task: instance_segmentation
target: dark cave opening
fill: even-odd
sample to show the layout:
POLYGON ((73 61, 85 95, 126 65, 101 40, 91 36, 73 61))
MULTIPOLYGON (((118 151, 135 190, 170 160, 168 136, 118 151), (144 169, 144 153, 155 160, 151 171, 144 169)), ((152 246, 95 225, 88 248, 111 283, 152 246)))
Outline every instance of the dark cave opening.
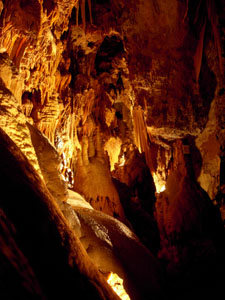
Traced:
POLYGON ((103 41, 97 53, 95 62, 95 66, 97 74, 99 75, 104 72, 108 72, 109 74, 112 67, 111 63, 114 57, 124 54, 124 48, 123 43, 119 36, 111 35, 113 36, 107 36, 103 41))

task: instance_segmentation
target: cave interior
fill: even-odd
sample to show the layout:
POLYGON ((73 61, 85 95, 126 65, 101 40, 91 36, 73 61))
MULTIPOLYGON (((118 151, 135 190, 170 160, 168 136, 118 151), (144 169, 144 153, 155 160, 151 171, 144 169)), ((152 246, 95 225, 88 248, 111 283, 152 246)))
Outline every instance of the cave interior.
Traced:
POLYGON ((156 300, 173 299, 225 299, 225 76, 224 72, 225 52, 225 0, 198 0, 0 0, 0 183, 1 187, 0 206, 0 300, 28 299, 156 300))

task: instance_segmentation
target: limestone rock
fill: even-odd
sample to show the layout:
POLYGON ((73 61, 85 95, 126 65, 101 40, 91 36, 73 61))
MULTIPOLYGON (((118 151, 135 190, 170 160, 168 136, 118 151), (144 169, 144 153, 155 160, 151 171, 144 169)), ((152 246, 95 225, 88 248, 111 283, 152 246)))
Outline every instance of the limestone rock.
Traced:
POLYGON ((77 165, 77 171, 75 177, 75 181, 74 190, 84 196, 87 201, 91 204, 93 208, 104 212, 121 220, 122 221, 126 222, 126 220, 122 206, 120 202, 119 196, 116 190, 112 181, 108 166, 103 151, 100 140, 100 134, 98 129, 97 131, 96 140, 96 144, 95 146, 92 137, 83 136, 82 143, 82 154, 80 153, 78 158, 77 165))
POLYGON ((107 274, 111 271, 119 275, 119 277, 123 279, 126 292, 128 293, 131 299, 145 299, 149 298, 154 299, 163 299, 163 278, 162 271, 159 264, 150 251, 142 245, 135 234, 121 222, 101 212, 84 208, 74 207, 75 211, 80 220, 81 228, 81 235, 80 239, 88 254, 92 260, 101 272, 107 274))
POLYGON ((208 282, 209 288, 215 290, 218 281, 222 280, 223 276, 224 261, 223 257, 224 247, 224 231, 219 210, 212 203, 206 192, 196 183, 190 161, 190 154, 183 154, 182 141, 177 141, 174 150, 174 162, 167 182, 165 191, 157 195, 156 208, 156 216, 160 234, 161 246, 158 256, 165 260, 168 274, 172 281, 174 290, 176 291, 176 281, 179 280, 180 284, 186 286, 193 285, 193 289, 198 289, 207 293, 205 289, 205 282, 208 282), (213 275, 215 279, 209 282, 207 278, 213 275))
POLYGON ((40 299, 47 299, 45 296, 36 276, 23 252, 21 251, 15 238, 15 228, 7 217, 1 207, 0 212, 0 244, 1 262, 0 260, 1 274, 4 275, 0 282, 1 289, 0 294, 2 299, 10 298, 11 299, 15 299, 20 297, 24 299, 31 299, 37 297, 40 299), (13 290, 12 287, 12 281, 13 283, 13 290))
MULTIPOLYGON (((22 252, 29 262, 35 274, 36 274, 41 287, 45 292, 47 298, 55 298, 60 297, 70 299, 76 298, 95 299, 118 299, 99 272, 90 260, 78 239, 69 227, 58 206, 41 179, 23 154, 2 130, 0 130, 1 140, 0 146, 1 160, 1 166, 0 179, 2 192, 5 196, 1 197, 0 204, 5 213, 16 229, 15 240, 22 252)), ((26 270, 24 274, 29 271, 26 265, 22 265, 26 270)), ((12 251, 16 251, 15 246, 12 244, 12 251)), ((15 264, 14 257, 11 263, 15 264)))
POLYGON ((55 199, 62 201, 66 201, 68 197, 67 189, 66 184, 62 179, 59 171, 60 167, 60 163, 59 155, 55 148, 43 134, 38 130, 31 125, 32 124, 27 123, 28 128, 31 136, 31 140, 36 153, 39 165, 46 185, 48 189, 55 199))
POLYGON ((208 203, 209 199, 197 183, 197 179, 224 216, 225 206, 224 194, 225 176, 224 99, 225 93, 224 82, 225 0, 212 1, 121 0, 114 1, 42 0, 0 0, 0 126, 24 153, 39 174, 43 171, 43 178, 71 227, 80 235, 78 218, 70 204, 90 207, 91 200, 94 210, 99 209, 126 222, 128 216, 134 220, 133 226, 143 242, 157 254, 158 248, 151 233, 155 232, 155 241, 160 238, 154 226, 154 187, 150 188, 153 179, 157 195, 156 213, 161 239, 160 259, 167 266, 168 286, 173 283, 171 269, 183 279, 174 282, 180 287, 180 294, 171 295, 180 299, 191 298, 193 293, 202 298, 197 289, 191 289, 185 282, 192 284, 181 276, 195 273, 185 266, 190 265, 198 272, 192 278, 207 278, 205 268, 213 258, 213 251, 218 249, 212 240, 216 229, 214 225, 220 219, 216 217, 215 207, 208 203), (60 171, 69 187, 81 193, 89 204, 77 195, 67 199, 67 190, 58 177, 59 155, 62 160, 60 171), (43 141, 40 134, 33 133, 33 142, 26 121, 31 124, 47 137, 53 146, 50 151, 47 139, 43 141), (101 147, 91 146, 97 126, 101 133, 101 147), (128 158, 128 149, 133 149, 142 160, 128 158), (203 264, 196 270, 192 259, 203 264), (205 221, 205 215, 210 221, 211 233, 205 221), (188 238, 193 233, 196 239, 188 238), (118 180, 111 180, 115 174, 118 180), (182 138, 183 145, 179 144, 182 138))
POLYGON ((68 194, 69 194, 68 198, 66 202, 72 206, 73 207, 80 207, 84 208, 93 209, 93 207, 79 194, 71 190, 68 190, 68 194))
POLYGON ((37 159, 36 154, 32 145, 30 133, 26 125, 26 119, 23 113, 21 112, 19 104, 17 100, 5 86, 1 79, 0 84, 0 116, 1 114, 0 122, 0 126, 12 139, 21 150, 27 157, 30 161, 34 167, 39 173, 41 176, 40 168, 37 159))

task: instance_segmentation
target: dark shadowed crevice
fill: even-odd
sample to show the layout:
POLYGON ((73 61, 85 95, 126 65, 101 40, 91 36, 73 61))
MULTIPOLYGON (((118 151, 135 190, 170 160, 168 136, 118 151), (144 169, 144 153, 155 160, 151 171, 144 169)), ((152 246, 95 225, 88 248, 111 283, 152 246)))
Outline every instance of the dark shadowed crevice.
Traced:
POLYGON ((124 48, 123 43, 119 36, 113 35, 112 36, 108 37, 110 36, 105 37, 105 38, 98 51, 96 56, 95 65, 96 71, 99 76, 102 72, 106 72, 110 73, 111 68, 112 70, 112 65, 111 65, 113 58, 120 55, 124 53, 124 48))

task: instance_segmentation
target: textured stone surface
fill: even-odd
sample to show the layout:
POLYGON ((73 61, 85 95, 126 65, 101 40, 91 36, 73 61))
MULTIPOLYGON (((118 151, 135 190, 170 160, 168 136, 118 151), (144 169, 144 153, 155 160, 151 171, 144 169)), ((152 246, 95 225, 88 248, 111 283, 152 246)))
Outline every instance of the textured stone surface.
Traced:
POLYGON ((82 141, 82 153, 79 154, 77 168, 77 173, 76 171, 74 190, 85 196, 85 198, 94 208, 119 219, 124 222, 126 222, 126 220, 120 200, 111 178, 109 168, 105 157, 103 151, 100 140, 100 134, 97 129, 96 140, 95 146, 92 137, 83 136, 82 141))
POLYGON ((30 133, 26 125, 26 118, 22 112, 18 101, 8 88, 10 88, 10 84, 13 79, 13 67, 10 61, 6 55, 1 58, 1 66, 2 74, 0 84, 0 116, 1 114, 0 122, 0 126, 11 138, 21 150, 25 154, 32 164, 37 171, 41 174, 40 169, 34 149, 31 140, 30 133))
MULTIPOLYGON (((29 262, 36 276, 41 287, 45 292, 48 299, 59 297, 70 299, 76 298, 95 299, 119 299, 109 287, 103 277, 89 259, 84 249, 76 236, 71 230, 67 222, 55 201, 46 188, 44 184, 29 162, 16 145, 0 129, 1 141, 0 147, 1 159, 1 169, 0 176, 1 188, 4 194, 0 202, 1 207, 15 228, 15 240, 19 248, 29 262)), ((31 274, 29 265, 23 264, 24 272, 19 277, 20 280, 28 279, 31 274)), ((18 255, 17 248, 14 243, 9 249, 18 255)), ((15 265, 16 261, 14 257, 9 257, 11 264, 15 265)), ((6 298, 10 295, 10 291, 6 291, 6 298)), ((23 257, 24 264, 27 261, 23 257)), ((33 283, 35 288, 35 278, 33 283)), ((8 267, 5 271, 9 271, 8 267)))
POLYGON ((206 192, 195 182, 195 176, 191 166, 191 155, 183 153, 183 146, 181 141, 177 141, 174 146, 174 161, 167 182, 165 191, 157 195, 156 208, 156 217, 160 234, 161 246, 158 256, 165 260, 169 279, 172 285, 171 288, 176 291, 177 281, 182 286, 192 286, 192 290, 200 290, 202 295, 207 295, 212 289, 218 298, 220 291, 223 295, 223 292, 216 283, 221 282, 224 275, 223 271, 225 262, 223 257, 224 247, 224 232, 219 210, 212 203, 206 192), (208 286, 205 286, 206 281, 208 286), (212 273, 214 279, 212 280, 212 273))
POLYGON ((41 132, 36 129, 28 123, 27 124, 30 133, 33 146, 35 150, 42 174, 46 185, 48 189, 55 199, 62 201, 66 201, 68 197, 67 189, 66 184, 61 177, 60 170, 60 160, 59 155, 53 145, 51 145, 47 138, 42 135, 41 132))
MULTIPOLYGON (((179 264, 181 260, 188 264, 186 257, 200 258, 199 249, 208 249, 204 242, 215 249, 210 239, 201 239, 202 214, 205 210, 213 231, 214 205, 204 210, 208 199, 197 184, 197 180, 225 217, 224 166, 225 157, 224 118, 224 60, 225 22, 224 1, 164 0, 109 0, 105 1, 93 0, 45 0, 17 1, 9 0, 0 2, 0 126, 13 140, 40 174, 42 169, 45 183, 58 202, 67 220, 77 220, 70 205, 60 201, 67 198, 66 191, 58 177, 58 156, 55 150, 44 150, 45 146, 49 149, 49 141, 57 150, 61 160, 60 171, 68 186, 82 193, 95 209, 104 209, 108 214, 128 219, 144 243, 156 254, 159 249, 159 234, 155 227, 154 208, 155 190, 157 198, 157 218, 162 218, 162 224, 158 221, 161 238, 161 260, 169 258, 172 269, 183 274, 179 264), (184 236, 193 230, 199 234, 199 239, 196 243, 188 239, 192 246, 185 246, 174 255, 173 250, 167 243, 174 242, 177 229, 184 236), (173 167, 183 166, 183 156, 178 154, 176 149, 182 138, 184 158, 190 157, 189 162, 192 174, 174 171, 173 167), (34 148, 26 120, 47 137, 43 143, 37 139, 34 148), (87 155, 88 144, 94 136, 97 127, 101 137, 101 148, 90 147, 87 155), (195 256, 185 256, 189 249, 193 249, 195 256), (101 155, 94 155, 92 151, 101 149, 101 155), (34 150, 39 149, 39 157, 34 150), (165 187, 169 189, 161 194, 165 187)), ((183 299, 188 287, 179 282, 182 292, 172 296, 183 299)), ((207 257, 202 254, 206 261, 205 265, 209 266, 212 256, 207 257)), ((78 202, 73 198, 72 204, 78 202)), ((191 296, 191 288, 187 298, 191 296)))
POLYGON ((101 272, 107 275, 110 271, 116 273, 124 282, 124 287, 131 299, 143 299, 151 297, 153 299, 164 299, 163 284, 163 274, 159 263, 146 247, 142 245, 136 235, 127 227, 122 223, 115 219, 95 210, 80 208, 74 208, 79 218, 81 226, 81 235, 80 239, 88 254, 101 272))
MULTIPOLYGON (((42 6, 38 0, 31 3, 24 1, 20 6, 18 2, 8 1, 5 5, 1 16, 3 27, 0 41, 2 52, 6 51, 19 73, 19 77, 11 79, 6 78, 8 87, 21 104, 21 94, 27 93, 28 97, 24 98, 23 111, 53 143, 56 132, 60 134, 64 143, 64 151, 68 156, 70 168, 74 162, 78 143, 76 131, 81 131, 89 116, 93 118, 95 123, 99 122, 104 133, 104 144, 112 137, 120 138, 123 145, 135 142, 134 138, 132 114, 134 105, 138 105, 143 109, 145 125, 150 138, 172 140, 190 134, 198 137, 207 122, 210 105, 215 94, 215 113, 210 122, 219 123, 215 133, 221 135, 220 129, 223 125, 223 96, 220 92, 224 84, 219 69, 216 40, 213 46, 210 28, 215 32, 211 16, 207 13, 208 26, 205 30, 205 44, 200 62, 196 65, 197 54, 201 37, 198 24, 202 17, 202 9, 211 2, 203 3, 198 14, 192 1, 173 1, 167 2, 159 0, 147 3, 143 1, 121 1, 101 3, 94 1, 90 7, 91 0, 86 5, 86 14, 84 9, 85 1, 80 4, 80 9, 71 11, 78 1, 45 1, 42 6), (77 115, 68 122, 68 117, 74 113, 77 115), (38 13, 34 14, 31 9, 33 5, 38 13), (196 82, 196 68, 198 68, 198 82, 196 82), (29 21, 21 23, 22 17, 29 21), (198 23, 192 23, 195 16, 198 23)), ((214 197, 218 188, 218 169, 214 157, 214 172, 208 173, 205 161, 202 172, 202 186, 214 197)), ((165 180, 166 167, 156 166, 156 171, 161 181, 165 180)), ((216 22, 222 23, 223 17, 221 9, 216 22)), ((211 6, 212 13, 220 8, 211 6)), ((223 38, 223 24, 219 36, 223 38)), ((224 143, 220 138, 219 145, 224 143)))

